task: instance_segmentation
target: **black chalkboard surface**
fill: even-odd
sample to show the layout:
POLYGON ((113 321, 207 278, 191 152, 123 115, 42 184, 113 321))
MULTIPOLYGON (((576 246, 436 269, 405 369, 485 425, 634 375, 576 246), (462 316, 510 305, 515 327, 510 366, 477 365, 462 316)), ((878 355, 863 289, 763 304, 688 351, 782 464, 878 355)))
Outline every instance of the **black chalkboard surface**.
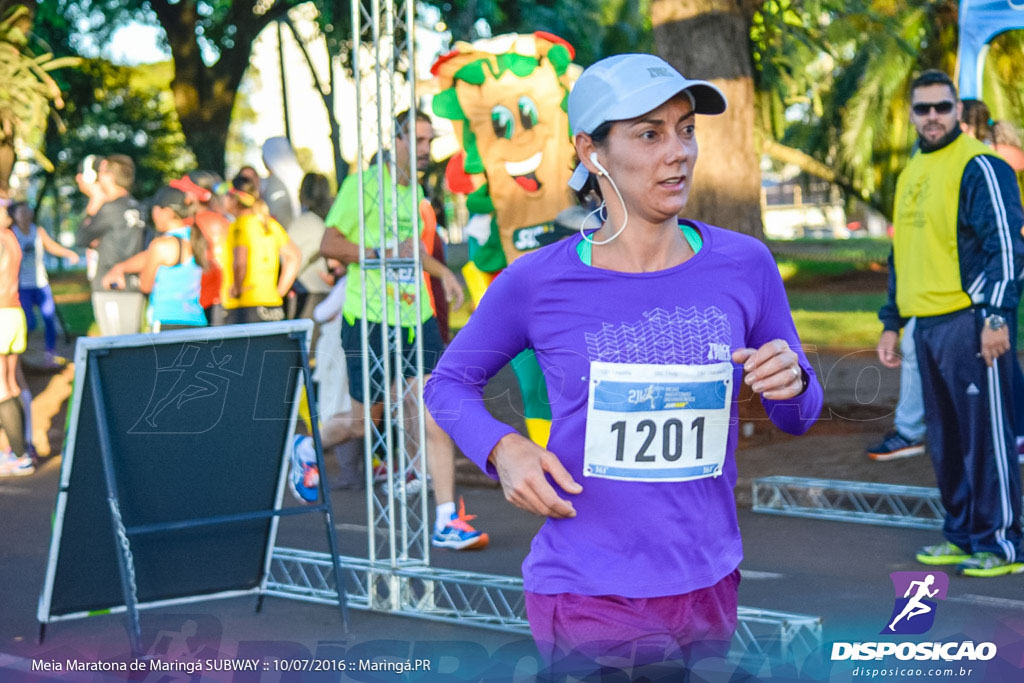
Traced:
POLYGON ((92 373, 98 373, 120 513, 134 566, 132 577, 140 607, 261 589, 274 543, 277 517, 207 523, 195 521, 281 509, 286 473, 285 453, 295 425, 303 362, 302 347, 308 343, 311 321, 290 321, 106 338, 80 339, 76 351, 76 376, 46 577, 39 608, 40 623, 125 609, 112 510, 107 493, 92 373), (145 526, 178 523, 173 529, 147 530, 145 526))

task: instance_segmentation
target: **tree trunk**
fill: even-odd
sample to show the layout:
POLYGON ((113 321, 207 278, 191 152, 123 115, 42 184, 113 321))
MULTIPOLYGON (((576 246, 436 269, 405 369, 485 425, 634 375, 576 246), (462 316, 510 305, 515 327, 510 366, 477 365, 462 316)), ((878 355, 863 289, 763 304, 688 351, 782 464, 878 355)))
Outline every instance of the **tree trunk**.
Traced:
POLYGON ((172 43, 175 66, 175 76, 171 84, 176 109, 183 133, 196 158, 199 168, 224 174, 227 136, 236 94, 248 60, 239 67, 224 61, 234 62, 228 55, 222 55, 220 60, 211 67, 206 67, 199 56, 197 47, 195 57, 185 51, 177 51, 172 43))
POLYGON ((688 78, 709 80, 722 90, 728 101, 727 111, 721 116, 698 117, 697 134, 700 153, 695 172, 694 187, 683 215, 761 238, 763 233, 760 205, 761 172, 754 134, 755 97, 749 37, 753 2, 746 0, 653 0, 651 13, 656 47, 659 54, 688 78))
POLYGON ((10 187, 9 182, 13 171, 13 167, 16 159, 15 153, 13 136, 9 136, 0 142, 0 198, 8 198, 10 187))
POLYGON ((330 124, 336 183, 336 187, 340 190, 341 186, 348 175, 349 166, 342 156, 342 150, 341 127, 336 115, 337 97, 337 91, 334 74, 333 60, 328 52, 330 65, 329 72, 329 80, 330 96, 325 105, 329 113, 328 118, 330 124))
POLYGON ((336 113, 337 92, 334 74, 334 59, 326 40, 328 68, 328 84, 325 88, 316 70, 307 46, 299 34, 293 22, 289 19, 287 24, 304 57, 315 85, 324 103, 330 129, 330 137, 332 145, 336 185, 340 188, 348 174, 348 165, 344 160, 342 155, 341 128, 336 113))
POLYGON ((204 63, 196 31, 198 18, 198 2, 182 0, 172 5, 168 0, 152 0, 151 5, 165 31, 175 66, 175 75, 171 85, 175 107, 186 140, 193 152, 200 168, 224 174, 227 134, 236 94, 248 64, 253 42, 263 28, 286 13, 290 3, 274 3, 270 10, 258 16, 253 11, 254 2, 237 2, 232 5, 228 22, 234 26, 233 43, 230 47, 221 46, 219 59, 209 67, 204 63))

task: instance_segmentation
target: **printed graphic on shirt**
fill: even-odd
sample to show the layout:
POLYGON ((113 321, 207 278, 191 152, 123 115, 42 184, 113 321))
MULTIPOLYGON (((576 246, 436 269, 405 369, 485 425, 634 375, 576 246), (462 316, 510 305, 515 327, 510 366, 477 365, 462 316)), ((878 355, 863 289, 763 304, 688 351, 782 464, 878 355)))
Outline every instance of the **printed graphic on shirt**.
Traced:
POLYGON ((517 229, 513 231, 512 243, 515 248, 522 252, 533 250, 556 242, 575 233, 574 231, 566 230, 551 222, 517 229))
POLYGON ((142 217, 139 209, 135 208, 128 208, 123 213, 123 219, 127 227, 131 229, 145 229, 145 222, 142 217))
POLYGON ((918 179, 906 192, 900 199, 907 226, 922 230, 927 227, 927 218, 924 208, 927 202, 931 198, 930 191, 930 179, 927 175, 918 179))
POLYGON ((726 314, 714 305, 701 311, 694 307, 685 308, 676 307, 673 313, 659 307, 643 313, 643 320, 633 323, 624 322, 619 326, 603 323, 599 333, 584 333, 589 360, 618 363, 706 365, 730 360, 731 328, 726 314))

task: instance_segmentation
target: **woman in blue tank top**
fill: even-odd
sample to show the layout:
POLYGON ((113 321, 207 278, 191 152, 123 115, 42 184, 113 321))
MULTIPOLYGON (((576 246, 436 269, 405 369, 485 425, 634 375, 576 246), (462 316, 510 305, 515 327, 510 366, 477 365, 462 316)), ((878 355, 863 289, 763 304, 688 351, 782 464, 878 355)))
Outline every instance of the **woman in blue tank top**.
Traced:
POLYGON ((150 295, 147 315, 153 331, 192 327, 207 326, 207 321, 199 300, 201 277, 206 264, 207 246, 201 232, 192 230, 188 224, 192 216, 192 207, 188 202, 188 196, 180 190, 166 186, 158 191, 153 200, 152 216, 154 225, 161 235, 152 241, 146 250, 114 266, 103 279, 103 286, 109 289, 124 288, 124 274, 139 273, 140 289, 150 295))

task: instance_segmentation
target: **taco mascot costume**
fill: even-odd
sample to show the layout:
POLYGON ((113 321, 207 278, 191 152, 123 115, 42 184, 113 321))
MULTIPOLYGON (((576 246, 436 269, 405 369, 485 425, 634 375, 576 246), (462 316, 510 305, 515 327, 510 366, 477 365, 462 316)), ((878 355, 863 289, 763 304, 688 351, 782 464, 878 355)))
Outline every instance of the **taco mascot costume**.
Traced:
MULTIPOLYGON (((439 58, 431 69, 442 89, 434 96, 432 108, 435 115, 452 120, 463 152, 451 158, 446 174, 452 191, 467 194, 467 207, 474 216, 468 227, 471 260, 462 271, 475 304, 499 272, 522 254, 566 237, 575 231, 555 224, 558 213, 574 204, 567 184, 573 168, 574 150, 570 136, 567 108, 573 48, 565 41, 549 33, 539 32, 530 35, 512 34, 470 44, 458 43, 453 51, 439 58)), ((549 435, 551 415, 544 378, 532 351, 528 350, 513 359, 512 366, 522 390, 527 429, 532 440, 545 447, 549 435)))

